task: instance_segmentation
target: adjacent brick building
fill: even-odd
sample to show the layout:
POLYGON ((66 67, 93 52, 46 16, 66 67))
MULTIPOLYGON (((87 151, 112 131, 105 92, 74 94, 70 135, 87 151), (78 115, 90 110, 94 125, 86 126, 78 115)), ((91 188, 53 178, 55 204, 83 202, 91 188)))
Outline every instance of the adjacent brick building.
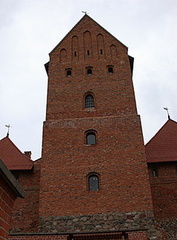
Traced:
POLYGON ((11 227, 11 231, 16 232, 31 232, 37 231, 38 227, 38 213, 39 205, 38 207, 39 201, 39 190, 40 170, 40 166, 39 164, 40 160, 34 162, 30 159, 31 157, 31 152, 22 153, 11 140, 8 136, 0 140, 0 158, 15 177, 20 185, 22 186, 25 193, 25 199, 17 199, 14 204, 14 208, 12 212, 11 227))
MULTIPOLYGON (((128 55, 128 48, 86 14, 51 52, 49 61, 45 66, 48 77, 48 88, 46 118, 43 129, 42 158, 34 162, 30 161, 30 153, 22 154, 7 137, 0 141, 0 157, 18 179, 19 183, 23 186, 27 196, 24 200, 17 200, 13 212, 10 240, 27 239, 73 239, 77 240, 100 239, 122 239, 137 240, 158 239, 168 239, 175 236, 175 232, 168 234, 167 222, 175 227, 176 210, 171 205, 171 201, 176 201, 176 172, 175 168, 176 154, 170 161, 167 155, 161 154, 159 144, 157 135, 144 147, 140 119, 137 113, 132 81, 133 67, 133 58, 128 55), (164 206, 164 192, 167 196, 168 204, 164 206), (161 178, 156 177, 158 163, 158 175, 162 174, 161 178), (4 149, 13 148, 6 154, 4 149), (173 188, 173 194, 169 194, 173 188), (154 213, 157 222, 154 221, 154 213)), ((176 123, 170 119, 163 129, 168 129, 167 135, 176 123)), ((166 147, 170 146, 170 140, 166 147)), ((172 147, 176 146, 176 141, 172 147)), ((160 130, 160 134, 164 131, 160 130)))
POLYGON ((177 239, 177 177, 177 122, 169 119, 156 134, 145 146, 148 165, 150 180, 152 194, 154 214, 159 228, 165 235, 164 239, 177 239))
POLYGON ((10 226, 11 218, 12 211, 15 199, 18 197, 23 198, 25 195, 23 190, 15 178, 12 174, 7 168, 2 161, 1 159, 0 162, 0 239, 4 240, 7 239, 8 239, 8 235, 10 226))

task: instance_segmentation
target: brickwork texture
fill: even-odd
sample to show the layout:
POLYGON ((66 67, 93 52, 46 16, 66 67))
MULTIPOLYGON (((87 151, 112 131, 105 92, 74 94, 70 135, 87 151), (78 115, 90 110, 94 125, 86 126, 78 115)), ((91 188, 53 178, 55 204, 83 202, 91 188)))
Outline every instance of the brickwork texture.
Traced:
POLYGON ((4 180, 3 178, 0 178, 0 240, 1 238, 3 240, 8 239, 8 234, 10 225, 11 217, 12 210, 16 196, 12 189, 10 188, 4 180))

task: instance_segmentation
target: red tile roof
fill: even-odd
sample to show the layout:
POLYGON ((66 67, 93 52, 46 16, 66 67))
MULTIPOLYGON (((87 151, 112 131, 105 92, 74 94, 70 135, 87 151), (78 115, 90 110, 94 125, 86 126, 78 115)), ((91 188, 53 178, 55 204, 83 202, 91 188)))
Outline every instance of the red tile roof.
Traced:
POLYGON ((33 165, 33 161, 20 151, 11 140, 7 137, 4 138, 0 140, 0 158, 10 171, 11 170, 28 170, 32 169, 33 165))
POLYGON ((145 149, 147 158, 147 162, 151 163, 152 162, 162 162, 177 161, 177 122, 173 121, 174 120, 169 119, 155 135, 145 146, 145 149))

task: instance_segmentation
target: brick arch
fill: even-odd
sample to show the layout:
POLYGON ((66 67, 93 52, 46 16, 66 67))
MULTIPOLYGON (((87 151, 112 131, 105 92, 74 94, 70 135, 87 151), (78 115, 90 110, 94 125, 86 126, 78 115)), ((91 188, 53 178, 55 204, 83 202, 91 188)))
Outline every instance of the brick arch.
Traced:
POLYGON ((87 32, 86 30, 83 34, 84 42, 84 54, 85 58, 90 58, 92 55, 92 37, 91 32, 87 30, 87 32))
POLYGON ((98 54, 98 58, 101 59, 105 57, 105 50, 104 37, 100 32, 97 36, 97 44, 98 54))
POLYGON ((67 60, 67 50, 64 48, 60 50, 60 61, 62 62, 66 62, 67 60))
POLYGON ((111 58, 117 58, 118 55, 117 46, 113 44, 110 46, 111 58))
POLYGON ((78 48, 79 44, 79 41, 78 36, 74 35, 71 40, 72 54, 72 58, 74 59, 78 59, 79 55, 79 46, 78 48))

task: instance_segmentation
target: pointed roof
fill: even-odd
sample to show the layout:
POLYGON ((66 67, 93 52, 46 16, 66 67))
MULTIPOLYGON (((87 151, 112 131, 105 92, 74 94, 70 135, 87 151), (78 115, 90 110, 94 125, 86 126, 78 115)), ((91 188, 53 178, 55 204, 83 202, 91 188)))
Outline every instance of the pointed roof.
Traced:
POLYGON ((87 21, 91 23, 90 24, 92 23, 98 26, 104 31, 108 33, 110 35, 117 41, 122 45, 127 48, 127 46, 126 46, 120 41, 110 33, 104 28, 93 19, 88 15, 86 13, 75 25, 66 35, 55 47, 49 54, 50 54, 64 41, 70 33, 74 31, 76 27, 78 27, 80 24, 81 23, 85 21, 86 23, 87 21))
POLYGON ((177 122, 173 121, 174 120, 169 119, 161 128, 149 142, 145 145, 145 149, 148 163, 157 162, 162 162, 177 161, 177 122))
POLYGON ((10 171, 11 170, 31 170, 33 166, 33 161, 29 159, 26 155, 21 152, 10 139, 9 137, 6 137, 0 140, 0 158, 10 171))

